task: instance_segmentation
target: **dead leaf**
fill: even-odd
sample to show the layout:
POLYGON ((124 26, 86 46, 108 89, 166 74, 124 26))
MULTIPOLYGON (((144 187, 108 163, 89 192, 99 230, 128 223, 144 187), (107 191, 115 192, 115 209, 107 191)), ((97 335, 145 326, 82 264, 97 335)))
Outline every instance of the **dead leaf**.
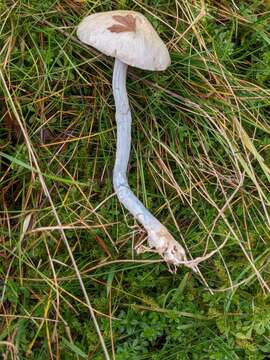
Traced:
POLYGON ((112 18, 121 24, 115 24, 108 28, 111 32, 119 33, 122 32, 136 31, 136 19, 131 15, 129 15, 123 16, 116 15, 112 18))
POLYGON ((97 235, 96 234, 96 239, 101 249, 110 257, 111 257, 111 254, 102 238, 97 235))
POLYGON ((8 141, 12 141, 14 143, 21 142, 22 140, 22 134, 21 129, 16 119, 12 113, 9 110, 4 100, 0 99, 0 106, 1 110, 0 111, 0 116, 2 112, 3 123, 3 127, 7 130, 8 134, 8 141))

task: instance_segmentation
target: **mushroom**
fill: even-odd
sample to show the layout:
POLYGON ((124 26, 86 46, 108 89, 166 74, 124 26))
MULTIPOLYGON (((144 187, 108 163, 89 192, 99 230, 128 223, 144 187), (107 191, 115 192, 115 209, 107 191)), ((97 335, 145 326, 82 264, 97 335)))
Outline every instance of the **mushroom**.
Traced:
POLYGON ((187 262, 185 251, 181 245, 177 242, 169 232, 166 227, 159 222, 133 193, 130 188, 127 179, 127 168, 129 159, 131 144, 131 115, 126 88, 126 77, 128 65, 146 70, 153 70, 160 71, 164 70, 169 66, 171 61, 167 48, 147 19, 139 12, 122 10, 97 13, 86 17, 82 21, 79 25, 77 31, 77 35, 80 40, 107 55, 115 58, 113 73, 113 94, 115 102, 115 114, 117 126, 117 143, 116 156, 113 174, 113 186, 119 200, 130 213, 141 223, 148 233, 148 248, 140 246, 139 251, 150 250, 159 253, 167 263, 169 268, 171 264, 176 272, 177 266, 187 262))

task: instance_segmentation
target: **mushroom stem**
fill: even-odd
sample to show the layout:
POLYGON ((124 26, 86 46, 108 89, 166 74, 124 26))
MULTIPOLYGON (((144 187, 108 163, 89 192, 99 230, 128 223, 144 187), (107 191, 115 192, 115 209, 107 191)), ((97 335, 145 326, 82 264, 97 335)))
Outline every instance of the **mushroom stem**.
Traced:
POLYGON ((113 73, 113 94, 115 102, 116 114, 115 114, 117 126, 117 146, 115 164, 113 172, 113 182, 114 188, 119 200, 124 206, 144 227, 148 234, 148 245, 150 249, 155 249, 164 259, 168 263, 177 266, 186 261, 185 249, 174 239, 165 226, 160 223, 144 206, 141 201, 137 198, 131 190, 128 183, 126 174, 128 165, 131 146, 131 115, 126 87, 126 77, 128 65, 116 58, 113 73))

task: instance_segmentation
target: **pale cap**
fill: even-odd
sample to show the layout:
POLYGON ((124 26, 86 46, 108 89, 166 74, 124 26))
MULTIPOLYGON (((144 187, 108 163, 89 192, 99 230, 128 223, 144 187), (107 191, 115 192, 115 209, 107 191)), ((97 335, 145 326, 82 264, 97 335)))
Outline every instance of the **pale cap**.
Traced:
POLYGON ((118 11, 111 11, 98 13, 85 17, 79 25, 77 31, 78 38, 83 42, 95 48, 106 55, 114 57, 131 66, 147 70, 164 70, 171 64, 170 56, 166 47, 148 20, 140 13, 133 11, 120 10, 118 11))

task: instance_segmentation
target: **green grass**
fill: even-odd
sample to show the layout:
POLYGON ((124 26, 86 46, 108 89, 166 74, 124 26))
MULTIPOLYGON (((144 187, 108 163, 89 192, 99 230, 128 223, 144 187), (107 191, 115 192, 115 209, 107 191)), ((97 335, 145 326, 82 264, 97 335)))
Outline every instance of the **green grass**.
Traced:
POLYGON ((0 178, 1 184, 0 199, 0 352, 4 359, 104 359, 102 348, 65 241, 70 246, 110 357, 117 360, 162 359, 266 359, 270 351, 270 269, 269 265, 270 223, 270 90, 270 1, 206 1, 204 14, 200 0, 140 2, 136 1, 104 2, 65 0, 21 1, 1 0, 0 5, 0 178), (128 89, 133 118, 132 151, 129 170, 130 186, 138 196, 168 228, 193 258, 207 254, 216 249, 226 240, 225 244, 217 253, 200 264, 200 274, 195 274, 183 267, 173 276, 155 254, 136 255, 134 247, 145 235, 143 230, 112 195, 112 173, 116 142, 116 132, 111 84, 112 74, 112 61, 80 43, 75 36, 76 25, 87 14, 114 9, 133 9, 144 13, 167 43, 173 63, 167 71, 158 74, 129 68, 128 89))

